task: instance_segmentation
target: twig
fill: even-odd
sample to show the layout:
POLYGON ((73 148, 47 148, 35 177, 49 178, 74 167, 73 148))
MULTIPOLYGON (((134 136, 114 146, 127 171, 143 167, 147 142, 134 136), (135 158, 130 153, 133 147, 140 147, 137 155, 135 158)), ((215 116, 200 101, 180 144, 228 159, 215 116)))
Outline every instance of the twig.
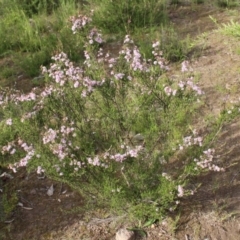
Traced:
POLYGON ((122 167, 121 170, 121 172, 128 186, 129 188, 130 186, 130 185, 125 174, 123 173, 124 167, 122 167))
POLYGON ((221 130, 223 126, 224 125, 221 125, 216 133, 212 139, 210 143, 210 144, 213 143, 213 142, 221 130))

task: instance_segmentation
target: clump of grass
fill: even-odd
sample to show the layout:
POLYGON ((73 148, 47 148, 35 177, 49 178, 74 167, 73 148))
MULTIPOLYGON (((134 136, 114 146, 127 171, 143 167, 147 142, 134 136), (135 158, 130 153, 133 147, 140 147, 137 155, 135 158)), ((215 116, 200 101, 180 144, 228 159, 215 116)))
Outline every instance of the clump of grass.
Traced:
POLYGON ((161 28, 161 30, 159 34, 159 36, 161 44, 161 48, 163 51, 165 58, 173 62, 182 61, 185 59, 189 50, 189 43, 186 38, 186 40, 180 40, 178 35, 176 31, 172 28, 168 26, 169 27, 165 27, 161 28))
POLYGON ((94 24, 100 28, 106 33, 128 32, 132 30, 137 28, 150 27, 154 25, 160 25, 166 23, 167 19, 166 10, 166 2, 162 0, 145 0, 141 1, 137 0, 129 1, 118 1, 102 0, 98 1, 92 0, 88 2, 90 2, 90 7, 94 9, 94 14, 93 18, 94 24))
MULTIPOLYGON (((64 51, 68 53, 69 57, 77 61, 81 59, 82 48, 80 39, 75 36, 77 35, 69 34, 72 32, 69 28, 69 17, 79 11, 79 9, 74 1, 58 1, 58 7, 52 9, 52 14, 48 15, 44 9, 47 8, 44 4, 51 4, 44 1, 41 3, 45 2, 37 14, 32 14, 30 19, 25 7, 28 1, 23 2, 17 2, 13 4, 12 0, 8 6, 4 0, 1 6, 5 9, 1 13, 1 18, 0 35, 5 37, 0 39, 0 56, 3 57, 10 52, 14 57, 14 64, 13 68, 18 70, 27 77, 37 77, 40 73, 39 69, 41 65, 50 64, 51 56, 55 51, 64 51)), ((41 0, 37 2, 33 4, 40 4, 41 0)))
POLYGON ((240 37, 240 24, 236 22, 232 21, 229 22, 231 23, 223 24, 222 23, 222 27, 218 30, 222 33, 226 35, 229 35, 235 37, 240 37))
POLYGON ((235 7, 239 6, 239 1, 235 0, 217 0, 216 2, 219 7, 225 7, 223 8, 230 7, 235 7))
POLYGON ((18 199, 17 194, 14 192, 10 192, 6 187, 2 189, 3 191, 3 193, 1 193, 0 200, 0 223, 1 221, 3 222, 7 220, 10 217, 17 205, 18 199))
POLYGON ((46 12, 47 14, 51 14, 52 12, 58 8, 61 3, 61 0, 34 0, 36 1, 28 0, 17 0, 16 3, 17 4, 21 6, 26 14, 31 17, 32 16, 39 13, 46 12))

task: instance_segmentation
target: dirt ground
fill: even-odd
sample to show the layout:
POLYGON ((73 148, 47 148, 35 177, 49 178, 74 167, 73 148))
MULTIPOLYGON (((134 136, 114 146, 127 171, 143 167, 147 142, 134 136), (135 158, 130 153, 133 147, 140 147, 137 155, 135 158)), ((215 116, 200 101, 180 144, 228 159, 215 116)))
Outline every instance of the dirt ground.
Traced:
MULTIPOLYGON (((218 164, 226 169, 225 172, 219 173, 208 172, 192 180, 193 185, 202 184, 195 195, 182 199, 179 211, 163 221, 152 225, 145 229, 147 237, 137 237, 138 239, 161 240, 240 240, 240 118, 233 121, 225 124, 219 131, 214 142, 218 164)), ((115 239, 115 233, 121 227, 132 227, 139 224, 126 222, 124 216, 110 216, 103 212, 85 213, 82 207, 84 202, 81 196, 64 184, 56 182, 47 178, 39 179, 35 173, 29 174, 23 169, 11 179, 4 179, 4 184, 11 188, 15 188, 21 206, 17 206, 7 223, 0 223, 0 239, 25 240, 43 239, 54 240, 110 240, 115 239), (47 195, 48 188, 53 184, 55 190, 52 196, 47 195)), ((220 111, 232 101, 239 101, 240 85, 240 39, 226 36, 216 31, 222 23, 227 23, 232 19, 239 22, 238 10, 215 10, 211 6, 182 6, 170 11, 171 21, 182 37, 190 36, 196 40, 196 50, 189 56, 194 73, 198 78, 199 83, 205 92, 206 104, 201 110, 196 124, 204 128, 207 124, 206 115, 218 115, 220 111), (209 17, 210 14, 219 24, 214 23, 209 17)), ((179 74, 174 70, 175 75, 179 74)))

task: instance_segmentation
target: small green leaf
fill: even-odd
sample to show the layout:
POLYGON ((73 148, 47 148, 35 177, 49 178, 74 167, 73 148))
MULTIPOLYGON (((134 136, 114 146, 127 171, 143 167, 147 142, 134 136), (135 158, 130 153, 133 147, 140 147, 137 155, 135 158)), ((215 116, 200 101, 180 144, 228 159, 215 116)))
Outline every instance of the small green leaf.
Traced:
POLYGON ((150 226, 156 222, 156 219, 151 219, 147 221, 143 226, 143 227, 147 227, 150 226))

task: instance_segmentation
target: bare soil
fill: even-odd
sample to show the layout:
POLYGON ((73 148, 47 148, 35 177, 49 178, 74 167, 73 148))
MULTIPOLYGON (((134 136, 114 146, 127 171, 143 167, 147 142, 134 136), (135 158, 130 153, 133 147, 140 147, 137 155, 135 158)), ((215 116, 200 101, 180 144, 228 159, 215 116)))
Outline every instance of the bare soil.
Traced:
MULTIPOLYGON (((219 131, 214 142, 218 164, 226 169, 223 173, 208 172, 192 180, 191 184, 195 186, 201 183, 200 187, 194 195, 182 199, 178 212, 169 217, 163 222, 154 224, 144 229, 148 236, 144 238, 138 235, 138 239, 154 240, 158 239, 197 240, 240 240, 240 118, 225 124, 219 131)), ((17 206, 13 213, 9 218, 9 223, 0 223, 0 239, 25 240, 41 239, 74 240, 113 240, 116 232, 120 227, 131 227, 139 224, 125 221, 125 216, 110 216, 105 212, 84 212, 84 201, 78 193, 72 190, 68 186, 46 178, 40 180, 35 173, 29 174, 23 169, 15 175, 13 179, 5 179, 3 185, 17 192, 19 202, 24 206, 17 206), (47 196, 47 190, 53 184, 55 190, 52 196, 47 196)), ((239 101, 240 83, 240 69, 239 65, 240 59, 240 39, 226 36, 216 31, 222 23, 226 23, 231 20, 240 21, 238 10, 217 10, 209 6, 193 6, 179 6, 169 13, 173 24, 183 38, 188 35, 196 40, 196 49, 189 57, 194 73, 205 93, 207 104, 202 108, 196 123, 199 126, 203 127, 207 126, 208 116, 217 116, 223 108, 229 106, 231 101, 239 101), (210 19, 209 14, 216 20, 218 25, 210 19)), ((178 69, 173 74, 182 75, 178 69)))

